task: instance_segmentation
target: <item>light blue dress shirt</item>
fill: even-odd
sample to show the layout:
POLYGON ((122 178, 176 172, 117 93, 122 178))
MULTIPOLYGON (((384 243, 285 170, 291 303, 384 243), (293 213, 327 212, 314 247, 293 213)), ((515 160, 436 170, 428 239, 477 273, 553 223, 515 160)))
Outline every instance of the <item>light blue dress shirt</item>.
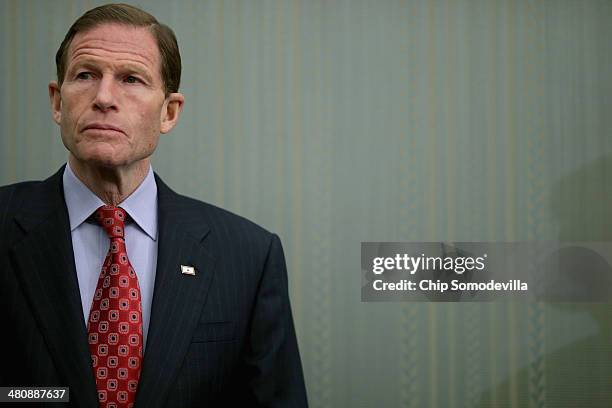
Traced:
MULTIPOLYGON (((63 176, 63 187, 69 217, 74 256, 85 322, 86 325, 102 265, 110 245, 110 241, 105 231, 96 223, 86 221, 104 202, 86 187, 84 183, 77 178, 67 163, 63 176)), ((127 212, 133 221, 125 226, 125 236, 128 258, 137 275, 141 293, 143 328, 143 351, 146 344, 154 285, 158 250, 157 232, 157 188, 152 169, 150 166, 148 174, 138 188, 119 205, 127 212)))

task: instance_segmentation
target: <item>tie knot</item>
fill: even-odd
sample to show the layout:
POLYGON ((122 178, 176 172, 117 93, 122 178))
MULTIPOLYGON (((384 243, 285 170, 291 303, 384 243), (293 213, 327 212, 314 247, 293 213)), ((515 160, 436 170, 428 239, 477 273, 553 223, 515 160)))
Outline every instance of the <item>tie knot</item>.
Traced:
POLYGON ((97 221, 103 228, 106 232, 109 238, 124 238, 124 229, 126 217, 126 211, 119 207, 105 205, 98 208, 96 211, 95 217, 97 221))

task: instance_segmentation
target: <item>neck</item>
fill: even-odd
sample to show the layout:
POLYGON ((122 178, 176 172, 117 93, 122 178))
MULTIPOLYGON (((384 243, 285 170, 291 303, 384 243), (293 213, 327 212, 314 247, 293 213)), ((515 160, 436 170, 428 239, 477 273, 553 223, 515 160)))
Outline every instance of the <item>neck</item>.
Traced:
POLYGON ((117 206, 133 193, 144 180, 149 170, 150 163, 149 158, 144 159, 125 167, 110 168, 98 166, 80 161, 70 153, 69 160, 70 167, 79 180, 81 180, 87 187, 107 205, 117 206))

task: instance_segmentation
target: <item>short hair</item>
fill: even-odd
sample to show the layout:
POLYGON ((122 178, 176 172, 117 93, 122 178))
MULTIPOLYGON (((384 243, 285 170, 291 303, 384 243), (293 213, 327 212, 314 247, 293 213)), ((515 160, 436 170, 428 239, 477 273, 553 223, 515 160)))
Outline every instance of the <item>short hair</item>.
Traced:
POLYGON ((60 87, 63 83, 67 67, 67 56, 69 47, 74 37, 78 33, 88 31, 104 23, 116 23, 131 26, 148 28, 155 38, 161 56, 161 75, 164 85, 165 95, 178 91, 180 83, 181 69, 181 58, 175 34, 169 27, 158 22, 154 16, 136 7, 125 4, 107 4, 89 10, 76 20, 68 31, 55 56, 58 82, 60 87))

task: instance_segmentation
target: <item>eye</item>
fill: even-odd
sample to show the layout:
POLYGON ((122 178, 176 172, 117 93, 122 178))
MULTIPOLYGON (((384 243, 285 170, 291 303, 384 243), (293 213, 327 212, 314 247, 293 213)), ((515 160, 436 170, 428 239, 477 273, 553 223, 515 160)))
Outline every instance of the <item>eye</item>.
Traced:
POLYGON ((77 80, 78 79, 83 80, 91 79, 92 73, 88 72, 81 72, 76 75, 77 80))
POLYGON ((135 84, 141 82, 139 78, 138 78, 134 76, 130 75, 125 78, 125 82, 132 84, 135 84))

